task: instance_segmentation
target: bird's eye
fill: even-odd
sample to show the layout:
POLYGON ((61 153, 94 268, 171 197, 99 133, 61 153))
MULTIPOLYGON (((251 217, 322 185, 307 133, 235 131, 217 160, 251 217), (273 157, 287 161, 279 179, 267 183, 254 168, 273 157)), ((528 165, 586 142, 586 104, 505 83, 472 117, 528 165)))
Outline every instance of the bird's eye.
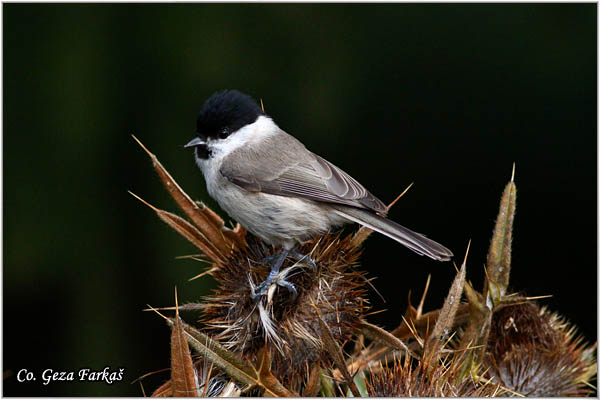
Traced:
POLYGON ((220 131, 219 136, 222 140, 223 139, 229 136, 229 130, 228 128, 224 128, 220 131))

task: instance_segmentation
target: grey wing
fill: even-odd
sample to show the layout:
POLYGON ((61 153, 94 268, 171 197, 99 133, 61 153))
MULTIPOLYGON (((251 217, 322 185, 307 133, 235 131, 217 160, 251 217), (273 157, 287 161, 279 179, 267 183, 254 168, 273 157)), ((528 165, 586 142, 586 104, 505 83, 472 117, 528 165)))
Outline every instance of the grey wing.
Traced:
POLYGON ((244 148, 244 154, 234 152, 224 160, 220 173, 230 181, 246 190, 290 197, 299 197, 317 201, 348 205, 371 210, 380 213, 386 213, 386 206, 358 182, 345 172, 321 157, 309 151, 296 139, 283 132, 270 140, 267 146, 261 146, 261 150, 244 148), (247 162, 243 169, 235 160, 250 156, 255 161, 252 168, 247 168, 247 162), (264 149, 270 149, 275 151, 268 151, 264 149))

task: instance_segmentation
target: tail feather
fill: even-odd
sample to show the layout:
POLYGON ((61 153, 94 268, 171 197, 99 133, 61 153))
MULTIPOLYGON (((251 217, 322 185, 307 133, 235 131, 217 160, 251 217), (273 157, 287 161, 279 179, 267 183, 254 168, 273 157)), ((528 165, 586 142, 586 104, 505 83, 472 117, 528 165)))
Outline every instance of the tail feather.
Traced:
POLYGON ((393 221, 369 211, 347 206, 334 206, 337 213, 351 221, 358 223, 387 236, 397 241, 420 255, 425 255, 433 259, 440 261, 446 261, 450 260, 453 254, 450 250, 438 243, 422 235, 400 225, 393 221))

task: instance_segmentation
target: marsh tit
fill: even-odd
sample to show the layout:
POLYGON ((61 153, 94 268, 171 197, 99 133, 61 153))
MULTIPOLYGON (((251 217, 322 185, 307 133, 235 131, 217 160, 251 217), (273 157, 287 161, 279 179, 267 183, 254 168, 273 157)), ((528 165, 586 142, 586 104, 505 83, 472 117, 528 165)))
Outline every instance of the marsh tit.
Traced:
MULTIPOLYGON (((228 214, 248 230, 266 242, 283 250, 274 258, 268 279, 256 288, 255 297, 262 296, 277 277, 282 264, 287 256, 304 257, 294 251, 294 247, 307 239, 323 234, 333 227, 352 222, 358 223, 393 239, 419 254, 441 261, 448 261, 453 255, 450 250, 421 234, 412 231, 386 218, 387 206, 352 177, 325 159, 311 152, 298 140, 281 129, 251 97, 236 90, 225 90, 214 94, 205 101, 197 120, 196 137, 186 144, 185 148, 193 148, 196 163, 203 173, 208 192, 228 214)), ((276 283, 296 293, 292 284, 279 279, 276 283)))

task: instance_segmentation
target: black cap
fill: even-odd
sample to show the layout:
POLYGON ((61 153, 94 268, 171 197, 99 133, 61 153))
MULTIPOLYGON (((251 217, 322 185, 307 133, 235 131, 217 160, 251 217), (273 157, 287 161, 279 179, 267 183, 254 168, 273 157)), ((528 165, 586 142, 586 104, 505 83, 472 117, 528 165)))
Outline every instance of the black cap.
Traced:
POLYGON ((200 137, 211 138, 225 138, 246 125, 254 123, 260 116, 265 114, 255 100, 249 96, 236 90, 224 90, 214 94, 207 99, 200 112, 197 121, 197 132, 200 137))

